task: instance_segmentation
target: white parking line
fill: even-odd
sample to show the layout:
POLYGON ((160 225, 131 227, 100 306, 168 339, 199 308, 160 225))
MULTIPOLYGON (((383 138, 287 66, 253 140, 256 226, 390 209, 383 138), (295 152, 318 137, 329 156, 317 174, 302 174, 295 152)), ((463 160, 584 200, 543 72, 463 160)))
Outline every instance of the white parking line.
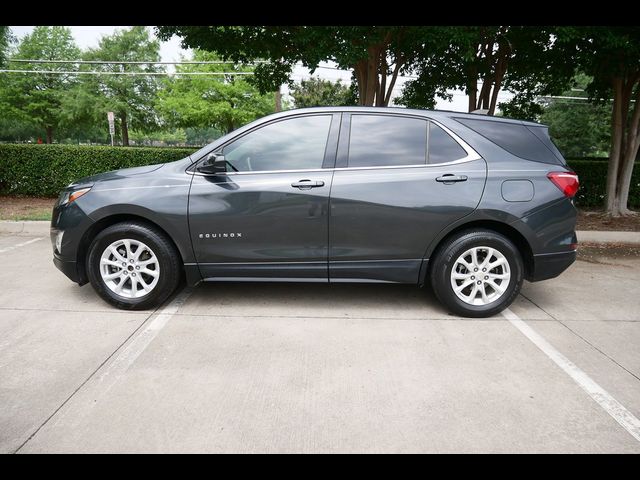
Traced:
MULTIPOLYGON (((138 333, 130 343, 114 358, 97 378, 97 382, 103 382, 108 378, 116 379, 128 370, 128 369, 147 347, 151 342, 166 325, 172 317, 184 304, 187 299, 192 293, 192 289, 186 288, 181 292, 166 306, 162 310, 142 331, 138 333)), ((112 382, 105 382, 106 387, 105 391, 111 387, 112 382)))
MULTIPOLYGON (((52 421, 54 425, 61 424, 65 422, 73 404, 74 421, 87 416, 101 397, 108 392, 117 381, 143 352, 151 342, 166 325, 171 318, 185 302, 192 292, 191 288, 185 288, 166 306, 160 312, 145 328, 134 334, 128 344, 115 356, 105 362, 106 366, 97 377, 91 376, 86 380, 16 449, 15 454, 19 451, 44 427, 52 421)), ((98 373, 102 367, 98 367, 98 373)))
POLYGON ((636 417, 606 391, 583 371, 558 351, 539 334, 535 331, 519 317, 509 309, 505 309, 501 314, 515 327, 530 340, 568 375, 612 417, 638 441, 640 442, 640 420, 636 417))
POLYGON ((41 240, 46 237, 38 237, 40 238, 35 238, 18 244, 0 249, 0 253, 3 253, 19 248, 30 244, 41 240))

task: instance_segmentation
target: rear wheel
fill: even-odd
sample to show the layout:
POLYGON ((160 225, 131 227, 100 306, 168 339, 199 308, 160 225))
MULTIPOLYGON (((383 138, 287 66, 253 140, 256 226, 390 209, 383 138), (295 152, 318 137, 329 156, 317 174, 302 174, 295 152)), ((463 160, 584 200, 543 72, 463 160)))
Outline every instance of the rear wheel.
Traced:
POLYGON ((141 223, 131 222, 123 222, 109 227, 99 233, 90 245, 87 263, 87 271, 90 282, 98 294, 109 303, 121 309, 146 309, 156 307, 167 299, 176 288, 180 280, 181 268, 178 253, 171 242, 165 235, 153 228, 141 223))
POLYGON ((488 317, 498 313, 511 304, 520 291, 524 275, 522 259, 517 247, 506 237, 496 232, 487 230, 471 230, 462 232, 447 240, 439 249, 430 268, 430 279, 432 287, 438 299, 455 314, 470 317, 488 317))

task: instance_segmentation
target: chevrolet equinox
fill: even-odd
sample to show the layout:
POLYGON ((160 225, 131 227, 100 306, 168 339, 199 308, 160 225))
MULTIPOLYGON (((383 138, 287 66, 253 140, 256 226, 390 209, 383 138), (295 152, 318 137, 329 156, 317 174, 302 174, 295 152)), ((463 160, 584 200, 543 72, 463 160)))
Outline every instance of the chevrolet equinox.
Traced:
POLYGON ((63 191, 53 209, 51 236, 55 265, 80 286, 88 282, 104 300, 121 309, 146 309, 159 305, 175 291, 183 276, 190 286, 203 281, 384 282, 430 285, 439 300, 454 314, 472 317, 492 316, 511 304, 520 291, 523 280, 538 281, 558 276, 576 259, 576 211, 573 201, 579 181, 549 137, 546 127, 537 123, 455 112, 359 107, 334 107, 293 110, 267 116, 224 136, 186 158, 174 162, 113 171, 77 180, 63 191))

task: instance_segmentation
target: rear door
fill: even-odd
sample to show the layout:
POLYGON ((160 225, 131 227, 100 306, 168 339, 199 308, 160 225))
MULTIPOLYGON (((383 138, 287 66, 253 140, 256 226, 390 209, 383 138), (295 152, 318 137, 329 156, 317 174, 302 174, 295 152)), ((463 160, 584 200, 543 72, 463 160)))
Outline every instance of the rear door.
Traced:
POLYGON ((409 283, 417 282, 423 257, 429 244, 444 227, 473 211, 480 201, 486 178, 486 165, 483 159, 454 134, 445 127, 425 118, 406 115, 357 113, 344 115, 330 200, 329 245, 329 274, 331 282, 360 281, 387 281, 409 283))

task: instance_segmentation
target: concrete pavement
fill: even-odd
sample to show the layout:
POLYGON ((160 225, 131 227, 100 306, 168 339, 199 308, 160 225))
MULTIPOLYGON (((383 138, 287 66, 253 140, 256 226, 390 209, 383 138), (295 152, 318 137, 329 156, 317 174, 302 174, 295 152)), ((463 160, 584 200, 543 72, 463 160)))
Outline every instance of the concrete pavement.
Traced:
MULTIPOLYGON (((177 299, 156 311, 131 313, 114 310, 96 296, 90 286, 78 287, 56 270, 51 261, 51 245, 46 236, 0 234, 0 343, 0 452, 41 452, 640 452, 640 442, 621 426, 573 380, 503 316, 478 320, 450 316, 427 291, 401 285, 209 284, 178 294, 177 299)), ((579 261, 558 279, 526 285, 511 310, 632 413, 640 418, 640 310, 640 258, 602 258, 598 263, 579 261)))

